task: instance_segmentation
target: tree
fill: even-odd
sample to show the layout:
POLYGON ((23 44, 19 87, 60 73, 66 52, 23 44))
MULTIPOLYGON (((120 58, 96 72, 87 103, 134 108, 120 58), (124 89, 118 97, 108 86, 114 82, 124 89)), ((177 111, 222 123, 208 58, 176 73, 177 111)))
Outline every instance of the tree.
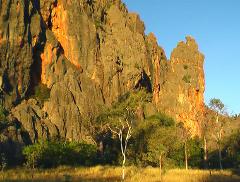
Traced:
POLYGON ((214 127, 216 131, 217 132, 212 132, 212 135, 216 142, 217 142, 218 148, 219 166, 220 169, 222 169, 222 148, 221 144, 222 142, 223 126, 223 122, 219 122, 219 117, 220 115, 224 115, 226 113, 225 111, 225 107, 223 103, 222 103, 220 99, 212 98, 209 103, 209 107, 216 113, 215 116, 215 120, 214 127))
POLYGON ((185 165, 185 169, 188 170, 188 148, 187 143, 190 138, 191 138, 191 134, 189 130, 183 125, 185 124, 181 122, 177 125, 179 126, 179 130, 180 136, 182 139, 184 143, 184 153, 185 165))
POLYGON ((34 168, 36 167, 38 162, 40 159, 44 149, 43 146, 43 145, 36 143, 38 144, 30 145, 25 147, 22 152, 23 152, 23 156, 24 154, 26 158, 26 166, 32 169, 36 169, 34 168))
POLYGON ((214 119, 215 112, 211 110, 208 106, 205 106, 205 109, 203 118, 200 123, 201 123, 201 134, 203 141, 203 148, 204 154, 203 156, 204 168, 208 168, 209 162, 208 154, 209 152, 209 143, 212 139, 215 128, 215 117, 214 119))
MULTIPOLYGON (((155 129, 151 132, 147 142, 147 157, 149 161, 155 163, 153 162, 158 161, 160 172, 160 181, 162 181, 162 177, 163 161, 164 158, 169 156, 170 151, 173 150, 174 146, 176 142, 176 135, 175 128, 169 127, 163 127, 155 125, 154 127, 155 129)), ((155 124, 153 123, 152 123, 153 125, 155 124)))
MULTIPOLYGON (((136 126, 142 122, 137 123, 133 121, 140 120, 142 116, 144 120, 144 116, 140 114, 139 110, 143 109, 145 104, 145 103, 150 102, 151 98, 151 94, 146 92, 147 91, 143 89, 141 90, 136 90, 131 92, 127 92, 127 93, 119 97, 117 102, 113 103, 111 107, 103 109, 103 110, 96 118, 96 124, 98 129, 98 133, 97 140, 101 147, 100 148, 103 157, 105 152, 111 152, 111 154, 114 158, 115 161, 116 157, 119 152, 118 153, 118 148, 119 147, 115 148, 115 144, 119 141, 111 140, 114 138, 108 139, 107 135, 105 134, 106 137, 103 137, 103 133, 109 133, 111 138, 112 134, 119 136, 109 130, 109 127, 118 133, 122 126, 121 121, 126 126, 126 118, 132 128, 133 125, 136 126), (110 149, 109 146, 114 146, 110 149), (109 141, 107 142, 103 142, 107 140, 106 139, 109 141)), ((124 135, 124 139, 125 141, 127 126, 126 128, 125 126, 124 135)), ((109 156, 108 159, 109 161, 109 156)), ((112 160, 111 163, 113 162, 112 160)))
POLYGON ((109 126, 109 128, 112 133, 117 135, 119 139, 120 143, 121 153, 123 157, 122 164, 122 181, 126 180, 125 179, 125 167, 126 157, 126 153, 128 142, 131 136, 132 132, 132 122, 129 122, 128 118, 125 119, 125 121, 122 121, 119 117, 119 120, 120 126, 115 126, 113 130, 113 128, 109 126), (125 135, 125 140, 124 138, 125 135))
POLYGON ((204 167, 207 168, 208 168, 208 142, 209 136, 211 132, 211 123, 210 114, 208 110, 204 112, 204 118, 201 123, 201 126, 203 142, 204 156, 203 155, 204 163, 204 167))

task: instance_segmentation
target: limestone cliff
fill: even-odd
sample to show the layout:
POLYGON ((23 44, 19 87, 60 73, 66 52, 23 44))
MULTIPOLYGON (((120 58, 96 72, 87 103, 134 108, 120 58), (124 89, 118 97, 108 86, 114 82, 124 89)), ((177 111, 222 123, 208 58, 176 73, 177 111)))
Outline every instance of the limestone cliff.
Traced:
POLYGON ((0 98, 1 104, 11 112, 10 120, 18 122, 29 135, 29 141, 34 142, 40 138, 60 137, 70 140, 85 140, 91 142, 94 129, 92 123, 102 106, 109 106, 121 96, 129 91, 140 88, 144 88, 149 92, 153 93, 153 106, 159 111, 165 112, 173 117, 178 121, 183 121, 191 130, 193 134, 198 134, 198 119, 203 110, 204 75, 203 70, 203 55, 198 51, 198 47, 193 38, 187 37, 187 41, 179 43, 173 51, 169 62, 162 48, 158 46, 156 39, 153 34, 145 35, 145 26, 137 14, 129 13, 124 4, 119 0, 101 0, 97 1, 85 0, 64 0, 18 1, 0 0, 0 98), (50 91, 50 98, 41 104, 32 98, 35 88, 40 84, 46 85, 50 91))
POLYGON ((160 91, 154 94, 156 104, 159 109, 164 110, 168 114, 177 120, 183 122, 185 125, 191 132, 193 134, 200 135, 200 123, 203 116, 204 110, 204 92, 205 88, 203 66, 204 57, 202 53, 199 52, 198 47, 194 39, 189 36, 186 38, 186 42, 180 42, 177 46, 172 52, 170 60, 167 65, 166 74, 164 82, 160 86, 160 91))

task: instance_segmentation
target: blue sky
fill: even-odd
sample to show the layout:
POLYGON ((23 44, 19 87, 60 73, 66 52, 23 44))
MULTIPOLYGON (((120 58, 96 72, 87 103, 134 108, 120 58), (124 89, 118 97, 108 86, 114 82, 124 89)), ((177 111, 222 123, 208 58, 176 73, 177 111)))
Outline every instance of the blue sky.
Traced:
POLYGON ((240 46, 240 0, 123 0, 127 6, 130 12, 137 12, 145 23, 146 29, 146 33, 152 32, 157 36, 159 45, 163 47, 169 59, 171 52, 178 42, 185 39, 186 34, 193 36, 198 43, 200 51, 205 55, 205 65, 204 63, 206 84, 205 95, 205 101, 207 104, 210 98, 218 98, 222 100, 230 114, 235 113, 240 113, 240 46))

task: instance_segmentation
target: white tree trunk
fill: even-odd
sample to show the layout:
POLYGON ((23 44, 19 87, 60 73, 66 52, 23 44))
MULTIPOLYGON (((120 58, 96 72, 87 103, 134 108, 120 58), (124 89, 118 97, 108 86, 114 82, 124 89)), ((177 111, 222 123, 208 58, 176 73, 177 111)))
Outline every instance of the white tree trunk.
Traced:
POLYGON ((127 122, 129 121, 126 121, 127 127, 125 127, 123 123, 122 123, 120 119, 120 123, 122 124, 122 128, 118 128, 117 126, 117 131, 111 129, 111 127, 108 128, 113 132, 111 133, 113 133, 118 135, 120 142, 121 152, 123 157, 122 166, 122 181, 126 180, 125 179, 125 167, 126 157, 126 153, 128 141, 131 136, 131 125, 127 122), (125 140, 125 142, 123 138, 123 133, 126 128, 127 128, 127 134, 125 140))
POLYGON ((221 148, 221 144, 219 142, 219 148, 218 146, 219 150, 218 152, 219 156, 219 165, 221 171, 222 169, 222 159, 221 148))
POLYGON ((122 166, 122 181, 126 180, 125 179, 125 165, 126 157, 125 153, 123 153, 123 157, 122 166))

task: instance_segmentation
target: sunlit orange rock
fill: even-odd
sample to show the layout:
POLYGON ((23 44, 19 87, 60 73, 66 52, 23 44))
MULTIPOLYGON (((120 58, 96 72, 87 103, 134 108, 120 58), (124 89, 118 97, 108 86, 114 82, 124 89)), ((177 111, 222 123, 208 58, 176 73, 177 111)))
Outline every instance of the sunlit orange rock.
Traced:
MULTIPOLYGON (((192 37, 186 37, 186 42, 180 42, 177 47, 173 51, 170 60, 167 64, 167 67, 164 72, 165 77, 165 81, 160 84, 160 89, 158 88, 157 79, 154 80, 154 85, 153 98, 159 111, 163 111, 165 112, 174 118, 179 122, 183 122, 186 128, 188 128, 193 136, 196 135, 200 135, 200 124, 203 116, 204 108, 204 92, 205 88, 204 73, 203 66, 204 58, 203 54, 199 52, 198 47, 195 41, 192 37)), ((154 69, 160 69, 156 65, 154 69)), ((155 72, 158 76, 159 74, 157 70, 155 72)))

